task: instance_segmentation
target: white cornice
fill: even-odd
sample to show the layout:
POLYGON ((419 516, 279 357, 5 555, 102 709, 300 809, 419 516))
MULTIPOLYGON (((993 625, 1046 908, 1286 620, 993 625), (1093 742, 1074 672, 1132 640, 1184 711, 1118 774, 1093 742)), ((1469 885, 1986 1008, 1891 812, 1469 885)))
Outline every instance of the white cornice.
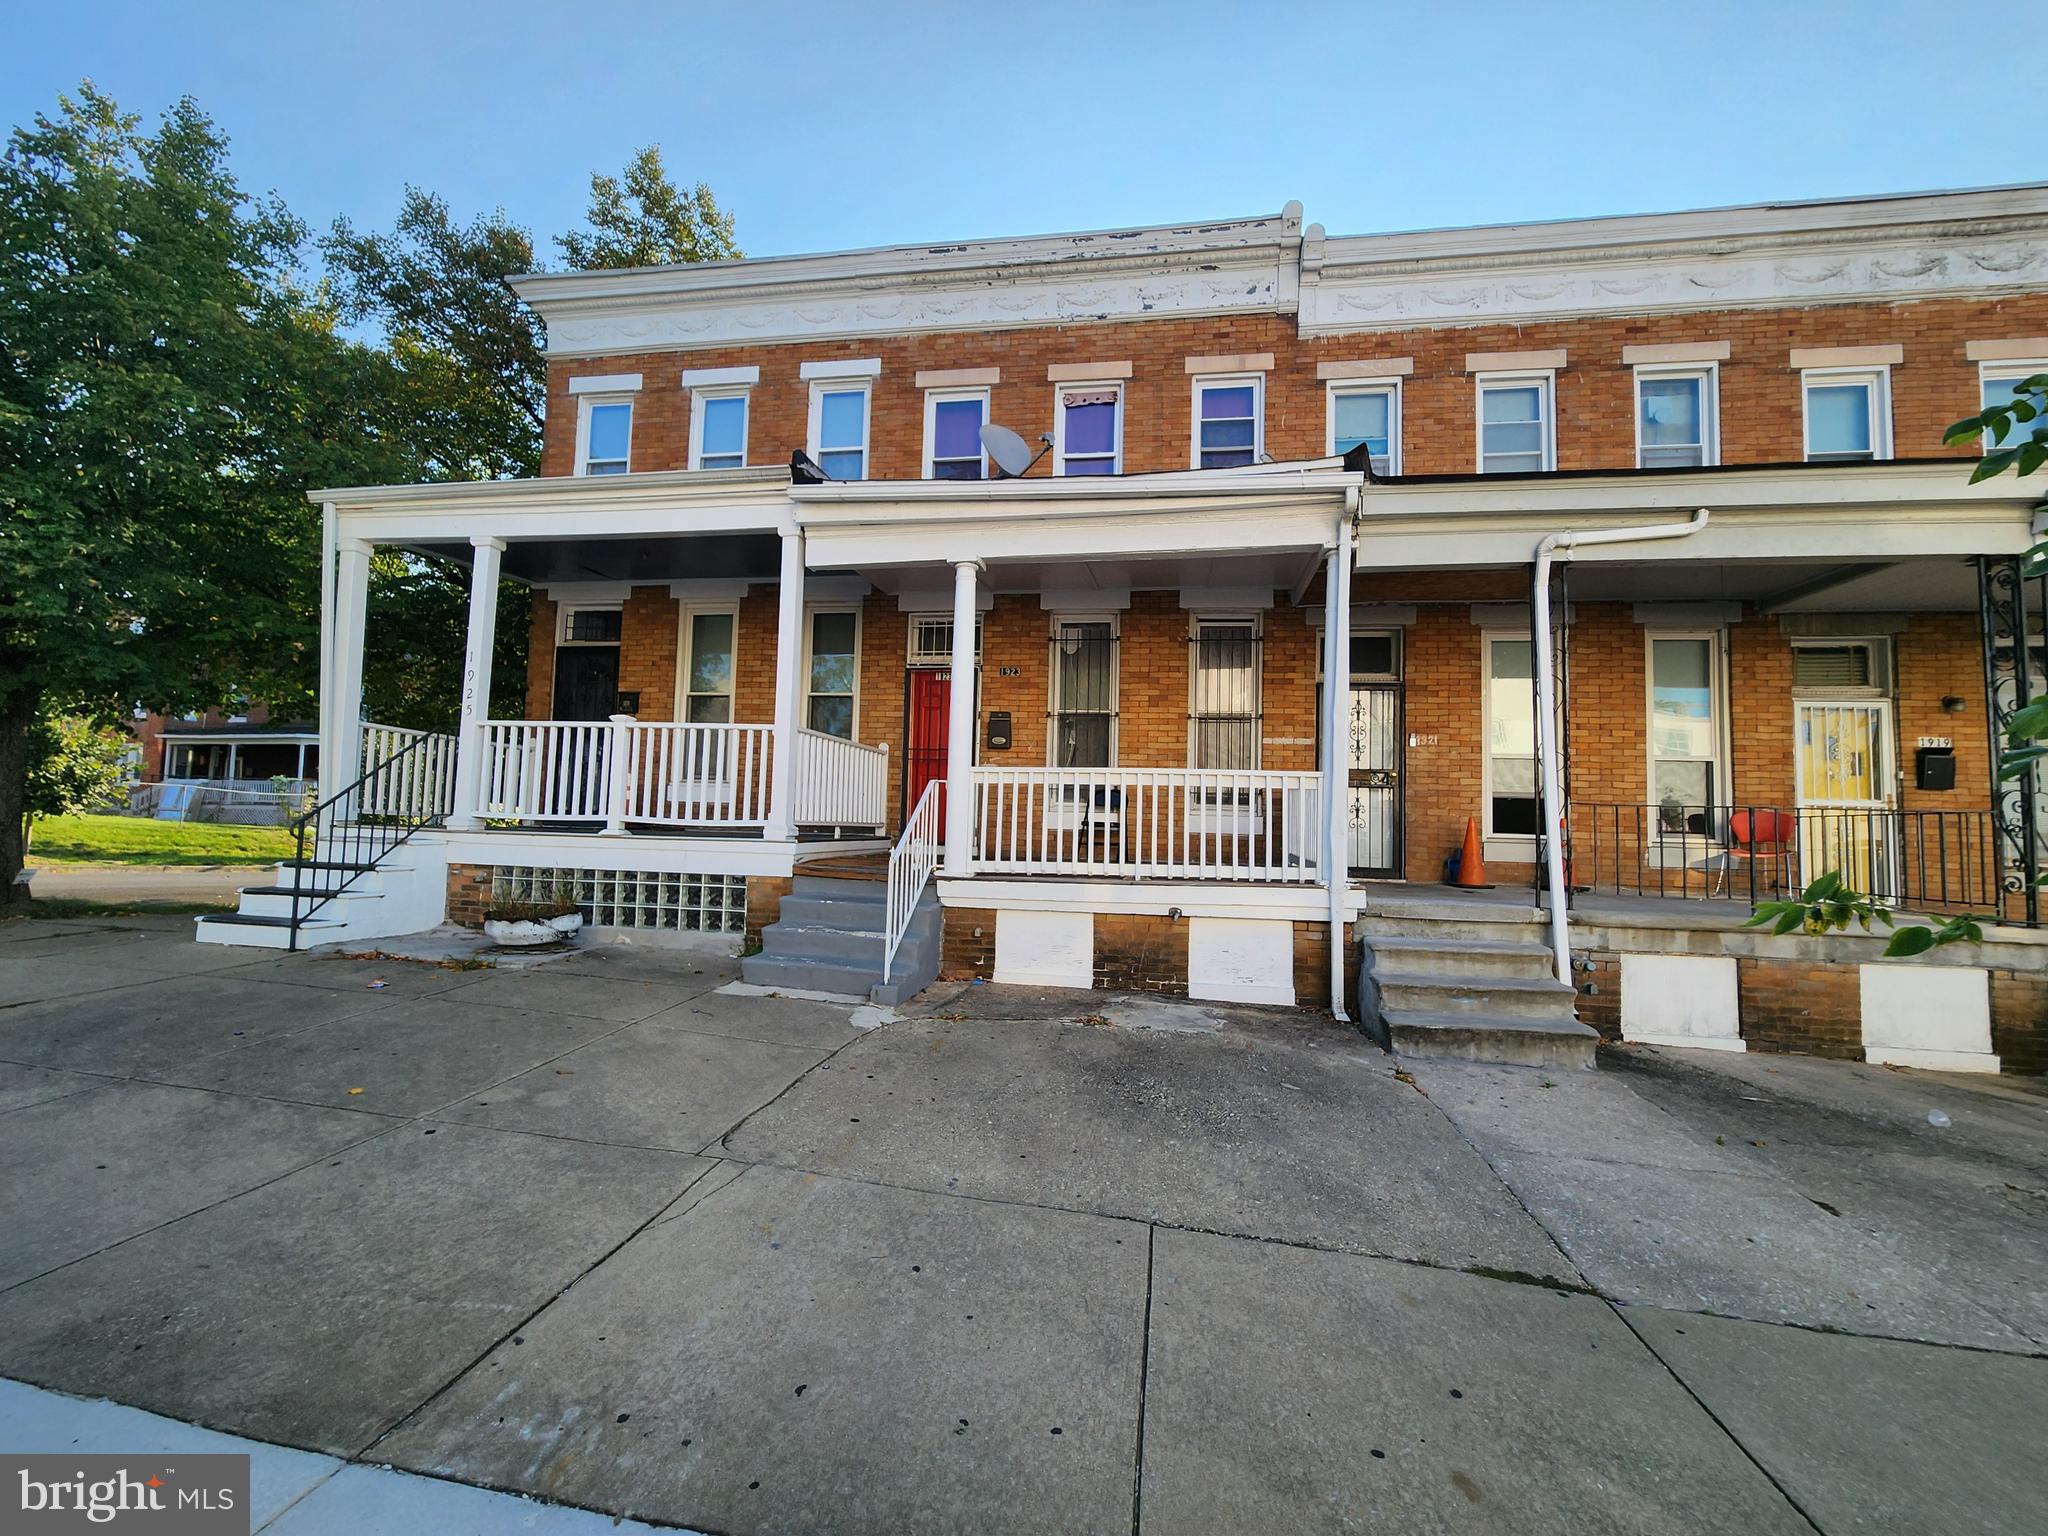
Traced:
POLYGON ((551 357, 757 343, 877 336, 910 332, 999 329, 1087 320, 1293 310, 1301 208, 1292 202, 1278 214, 1187 225, 981 241, 594 273, 532 274, 509 283, 547 322, 551 357))
POLYGON ((1525 323, 1598 314, 1637 314, 1994 294, 2048 287, 2048 186, 1993 190, 1333 239, 1311 225, 1304 238, 1299 327, 1303 335, 1326 335, 1446 324, 1525 323))

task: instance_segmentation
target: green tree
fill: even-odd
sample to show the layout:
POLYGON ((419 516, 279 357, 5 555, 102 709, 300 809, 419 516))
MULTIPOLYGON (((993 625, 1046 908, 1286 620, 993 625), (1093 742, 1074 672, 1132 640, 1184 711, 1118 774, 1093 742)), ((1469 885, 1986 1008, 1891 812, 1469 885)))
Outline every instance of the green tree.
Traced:
POLYGON ((686 192, 676 186, 666 170, 658 144, 639 149, 620 178, 593 172, 587 219, 591 229, 558 235, 556 242, 569 266, 578 269, 608 269, 735 259, 742 254, 736 243, 732 216, 720 208, 708 186, 700 181, 686 192))
MULTIPOLYGON (((71 814, 101 809, 118 799, 126 777, 131 741, 125 734, 83 713, 53 713, 46 710, 32 729, 28 751, 30 764, 24 800, 24 816, 32 823, 34 817, 71 814)), ((26 845, 30 828, 25 824, 23 834, 26 845)))
POLYGON ((227 169, 225 140, 191 100, 182 101, 149 133, 88 82, 56 112, 12 133, 0 161, 0 545, 0 901, 17 900, 32 730, 48 694, 81 700, 108 720, 134 703, 174 713, 257 695, 290 712, 309 692, 318 523, 302 492, 380 449, 374 403, 386 372, 372 353, 338 336, 335 314, 295 281, 302 229, 276 202, 246 197, 227 169))

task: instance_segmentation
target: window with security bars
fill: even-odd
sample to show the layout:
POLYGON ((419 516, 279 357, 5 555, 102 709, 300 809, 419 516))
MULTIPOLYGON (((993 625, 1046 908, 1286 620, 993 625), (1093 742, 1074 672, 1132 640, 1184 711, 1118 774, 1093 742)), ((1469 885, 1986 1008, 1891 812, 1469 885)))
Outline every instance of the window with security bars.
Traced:
POLYGON ((1062 620, 1055 624, 1052 640, 1051 742, 1054 766, 1066 768, 1109 767, 1113 762, 1117 706, 1116 626, 1106 620, 1062 620))
POLYGON ((493 901, 541 900, 564 892, 575 901, 586 922, 594 926, 739 935, 745 931, 747 897, 745 876, 680 872, 645 872, 526 866, 495 866, 491 886, 493 901))
MULTIPOLYGON (((949 615, 918 615, 911 620, 908 662, 912 666, 950 666, 954 623, 949 615)), ((982 623, 977 618, 975 638, 975 655, 979 659, 982 643, 982 623)))
POLYGON ((1792 684, 1797 689, 1838 690, 1886 689, 1889 685, 1886 648, 1878 644, 1868 641, 1825 645, 1795 645, 1792 658, 1792 684))
POLYGON ((622 610, 615 608, 572 608, 565 612, 562 640, 571 643, 618 644, 622 636, 622 610))
POLYGON ((1247 619, 1217 620, 1198 620, 1190 643, 1193 651, 1190 758, 1193 768, 1251 770, 1259 766, 1261 643, 1257 622, 1247 619))

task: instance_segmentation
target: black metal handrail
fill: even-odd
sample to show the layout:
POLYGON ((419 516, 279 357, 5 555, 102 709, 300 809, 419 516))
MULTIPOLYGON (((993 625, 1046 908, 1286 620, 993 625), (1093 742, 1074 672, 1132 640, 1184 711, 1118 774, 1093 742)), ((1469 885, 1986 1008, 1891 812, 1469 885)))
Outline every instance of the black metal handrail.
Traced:
POLYGON ((428 778, 420 773, 418 759, 433 738, 422 735, 373 765, 354 781, 292 821, 295 848, 290 889, 289 949, 296 951, 303 926, 320 910, 425 827, 440 823, 446 813, 427 790, 428 778))
POLYGON ((1892 907, 1945 913, 1974 912, 2025 923, 2025 915, 2008 916, 2008 895, 2015 887, 1993 815, 1987 810, 1919 810, 1890 807, 1785 807, 1764 805, 1599 803, 1575 800, 1570 806, 1566 850, 1568 885, 1578 893, 1744 902, 1791 897, 1830 869, 1840 872, 1848 885, 1892 907))

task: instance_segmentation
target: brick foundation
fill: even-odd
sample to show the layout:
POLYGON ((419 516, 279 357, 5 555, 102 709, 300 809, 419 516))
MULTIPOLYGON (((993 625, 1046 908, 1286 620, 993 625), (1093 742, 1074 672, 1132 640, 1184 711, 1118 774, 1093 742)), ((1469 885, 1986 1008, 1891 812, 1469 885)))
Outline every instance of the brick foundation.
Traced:
POLYGON ((1188 920, 1157 914, 1096 913, 1093 920, 1094 948, 1094 981, 1095 987, 1185 997, 1188 990, 1188 920))
POLYGON ((943 910, 943 927, 940 978, 946 980, 993 979, 994 957, 997 914, 994 909, 948 907, 943 910))
POLYGON ((448 867, 446 922, 479 929, 484 921, 485 909, 491 900, 492 866, 451 863, 448 867))
POLYGON ((747 898, 745 932, 746 948, 757 949, 762 942, 762 931, 779 921, 781 902, 792 890, 793 882, 789 877, 751 876, 747 878, 747 898))

